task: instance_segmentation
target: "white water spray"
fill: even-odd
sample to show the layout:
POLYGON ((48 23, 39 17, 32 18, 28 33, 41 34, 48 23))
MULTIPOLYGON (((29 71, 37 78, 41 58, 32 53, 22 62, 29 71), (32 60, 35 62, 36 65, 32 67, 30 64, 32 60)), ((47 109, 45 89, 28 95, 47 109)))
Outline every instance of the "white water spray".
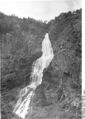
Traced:
POLYGON ((26 115, 27 115, 28 111, 30 108, 30 101, 32 98, 34 94, 34 92, 37 87, 38 86, 42 83, 43 73, 44 69, 48 67, 52 60, 54 56, 53 51, 50 40, 49 41, 49 37, 48 34, 46 34, 44 39, 42 43, 42 56, 33 63, 31 77, 32 81, 30 85, 27 86, 20 91, 20 95, 19 95, 20 97, 18 101, 17 102, 17 103, 14 108, 13 112, 17 115, 23 119, 25 119, 26 115))

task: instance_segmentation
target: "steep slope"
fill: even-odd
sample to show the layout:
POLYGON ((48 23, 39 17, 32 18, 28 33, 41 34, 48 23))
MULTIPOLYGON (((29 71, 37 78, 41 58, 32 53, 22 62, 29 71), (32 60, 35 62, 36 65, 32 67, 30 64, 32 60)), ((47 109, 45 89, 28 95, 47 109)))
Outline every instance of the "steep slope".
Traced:
POLYGON ((7 16, 1 13, 0 14, 0 38, 2 54, 1 70, 2 76, 1 75, 2 81, 2 119, 18 119, 18 117, 16 117, 12 112, 14 104, 15 105, 18 98, 17 96, 20 90, 24 87, 29 84, 30 80, 29 75, 30 77, 31 68, 32 64, 35 60, 41 56, 41 44, 45 34, 48 31, 54 52, 54 58, 52 62, 48 68, 44 72, 42 84, 36 89, 34 98, 32 101, 34 110, 32 111, 33 115, 31 115, 33 119, 80 119, 81 117, 81 10, 77 10, 73 12, 63 13, 61 13, 57 18, 56 16, 54 20, 52 20, 47 24, 30 18, 26 19, 25 18, 21 19, 15 16, 7 16))
MULTIPOLYGON (((42 113, 43 119, 67 119, 80 119, 81 117, 81 10, 77 10, 77 11, 65 13, 63 13, 58 17, 48 23, 48 31, 52 44, 54 51, 54 59, 53 59, 51 64, 48 69, 44 72, 43 83, 42 81, 41 87, 40 85, 36 91, 36 93, 35 102, 37 106, 41 106, 42 108, 46 108, 44 113, 46 114, 45 118, 42 113), (48 114, 51 116, 47 116, 48 114), (49 109, 49 113, 48 111, 49 109)), ((41 119, 38 115, 36 119, 41 119)))
POLYGON ((32 69, 32 64, 37 58, 41 56, 41 44, 43 39, 46 32, 46 24, 40 21, 37 21, 31 18, 25 19, 26 18, 21 19, 15 16, 9 16, 5 15, 2 13, 0 13, 0 40, 1 46, 0 44, 1 50, 1 82, 2 100, 2 119, 7 119, 11 118, 12 113, 12 109, 17 99, 17 97, 16 97, 20 89, 25 86, 29 84, 30 80, 29 76, 32 69))

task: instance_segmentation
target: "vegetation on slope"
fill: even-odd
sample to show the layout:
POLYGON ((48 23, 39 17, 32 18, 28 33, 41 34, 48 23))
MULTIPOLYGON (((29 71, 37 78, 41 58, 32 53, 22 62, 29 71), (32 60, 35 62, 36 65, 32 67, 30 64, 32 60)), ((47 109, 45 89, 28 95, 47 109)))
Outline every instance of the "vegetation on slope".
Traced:
POLYGON ((43 39, 46 32, 46 24, 40 21, 37 21, 31 18, 25 19, 26 18, 21 19, 15 16, 9 16, 5 15, 2 13, 0 13, 0 34, 1 52, 1 75, 1 82, 2 100, 2 119, 10 119, 11 117, 11 111, 10 107, 13 107, 14 103, 13 104, 10 102, 16 102, 16 95, 18 90, 27 85, 29 85, 30 79, 30 74, 33 61, 34 61, 39 57, 41 56, 41 44, 43 39))
POLYGON ((54 59, 53 59, 51 64, 48 69, 45 70, 43 80, 42 85, 39 86, 36 92, 37 97, 35 99, 37 100, 34 102, 37 102, 36 105, 39 105, 43 107, 49 107, 49 108, 54 105, 54 106, 55 107, 50 109, 49 119, 51 118, 52 119, 80 119, 81 117, 81 10, 78 10, 74 12, 63 13, 59 16, 57 17, 53 20, 48 23, 48 31, 52 44, 54 51, 54 59), (55 106, 56 104, 56 108, 55 106), (60 113, 59 111, 60 109, 60 113), (54 110, 54 114, 53 112, 54 110))
MULTIPOLYGON (((26 19, 26 18, 21 19, 15 16, 9 16, 5 15, 2 13, 0 13, 0 32, 1 54, 1 80, 2 102, 2 119, 16 119, 18 118, 14 116, 12 112, 13 107, 17 100, 17 96, 20 89, 25 86, 29 84, 30 80, 30 76, 32 64, 37 58, 41 56, 41 44, 45 34, 47 32, 49 33, 50 39, 52 43, 53 48, 55 57, 49 67, 44 71, 44 75, 42 84, 38 87, 35 93, 37 93, 36 94, 33 101, 36 106, 37 104, 37 107, 42 107, 42 108, 46 107, 47 111, 47 113, 46 111, 41 114, 43 119, 55 119, 58 117, 62 119, 80 119, 81 113, 80 104, 81 106, 81 51, 81 10, 77 10, 77 11, 65 13, 61 13, 60 16, 56 17, 47 24, 45 22, 37 21, 31 18, 26 19), (46 112, 47 114, 48 110, 50 110, 49 116, 45 118, 45 114, 46 112), (49 109, 48 108, 54 105, 55 105, 55 110, 53 107, 49 109), (62 114, 61 112, 59 116, 59 110, 61 110, 62 114), (60 107, 57 110, 56 107, 60 107), (55 114, 55 118, 53 117, 55 114)), ((36 115, 38 115, 38 113, 40 109, 36 109, 36 115)), ((42 117, 37 116, 33 119, 39 118, 40 119, 42 117)))

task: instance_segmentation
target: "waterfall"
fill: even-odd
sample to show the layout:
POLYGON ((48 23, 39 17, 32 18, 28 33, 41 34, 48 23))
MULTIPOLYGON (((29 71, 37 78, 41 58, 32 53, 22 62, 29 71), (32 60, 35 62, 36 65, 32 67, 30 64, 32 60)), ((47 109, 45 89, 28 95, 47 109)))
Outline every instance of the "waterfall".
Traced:
POLYGON ((26 115, 27 115, 28 111, 30 108, 30 101, 34 95, 34 92, 37 87, 38 86, 42 83, 43 73, 44 69, 48 67, 52 60, 54 56, 54 55, 51 43, 49 38, 48 33, 45 35, 44 41, 43 39, 42 44, 42 56, 35 61, 33 63, 32 68, 32 72, 30 77, 32 80, 30 84, 30 85, 27 86, 21 90, 19 95, 19 99, 16 104, 13 111, 14 113, 23 119, 25 119, 26 115))

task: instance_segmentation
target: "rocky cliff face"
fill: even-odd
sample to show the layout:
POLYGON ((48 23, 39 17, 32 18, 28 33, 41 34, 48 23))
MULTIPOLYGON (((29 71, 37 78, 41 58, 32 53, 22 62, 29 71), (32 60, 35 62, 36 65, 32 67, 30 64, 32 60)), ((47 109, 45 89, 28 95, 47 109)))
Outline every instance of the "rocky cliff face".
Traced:
MULTIPOLYGON (((44 106, 49 107, 50 112, 49 117, 47 116, 42 118, 49 119, 67 119, 65 118, 72 119, 80 119, 81 117, 81 74, 81 10, 77 10, 77 11, 72 13, 70 12, 66 13, 62 13, 60 16, 55 18, 55 19, 48 23, 48 31, 52 44, 54 51, 54 58, 48 69, 44 71, 43 81, 41 85, 41 86, 38 87, 36 91, 36 95, 35 102, 37 106, 46 107, 44 106), (51 106, 56 105, 54 108, 51 106)), ((49 113, 48 110, 46 114, 49 113)))
MULTIPOLYGON (((36 89, 35 94, 35 95, 32 101, 33 109, 33 114, 31 113, 27 115, 32 116, 33 119, 67 119, 65 118, 72 119, 80 119, 81 117, 81 102, 80 104, 81 98, 81 10, 78 10, 74 12, 63 13, 59 16, 52 20, 47 24, 31 19, 23 19, 23 20, 13 16, 8 16, 1 14, 0 15, 0 36, 2 52, 2 57, 1 55, 2 60, 1 65, 2 77, 1 75, 2 81, 2 119, 19 119, 12 112, 13 106, 16 102, 18 98, 17 96, 20 90, 24 87, 29 84, 30 80, 31 67, 33 62, 42 55, 41 52, 41 44, 43 39, 46 32, 48 32, 52 45, 54 52, 54 58, 51 63, 48 69, 44 70, 43 80, 41 85, 36 89)), ((28 116, 27 119, 29 119, 28 116)))

